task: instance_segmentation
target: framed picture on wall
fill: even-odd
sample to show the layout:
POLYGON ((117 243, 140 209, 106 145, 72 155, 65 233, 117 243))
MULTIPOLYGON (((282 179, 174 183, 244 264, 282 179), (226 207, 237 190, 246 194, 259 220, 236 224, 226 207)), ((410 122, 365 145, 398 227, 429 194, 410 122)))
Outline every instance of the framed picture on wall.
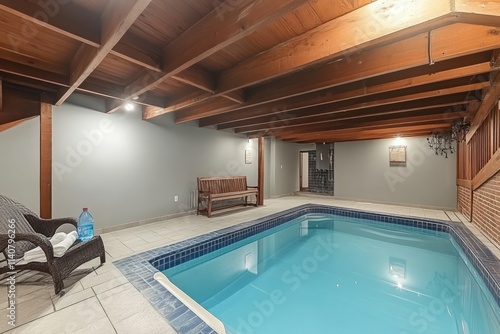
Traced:
POLYGON ((406 165, 406 146, 390 146, 389 149, 389 162, 391 167, 405 167, 406 165))
POLYGON ((252 150, 250 149, 246 149, 245 152, 245 164, 252 164, 253 157, 252 156, 252 150))

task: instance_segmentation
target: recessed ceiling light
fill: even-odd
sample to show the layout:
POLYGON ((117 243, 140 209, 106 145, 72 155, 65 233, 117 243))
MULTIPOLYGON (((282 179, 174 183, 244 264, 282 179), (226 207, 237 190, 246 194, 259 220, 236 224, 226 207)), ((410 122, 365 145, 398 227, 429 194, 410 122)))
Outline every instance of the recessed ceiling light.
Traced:
POLYGON ((130 111, 131 111, 135 108, 134 107, 133 103, 129 103, 131 102, 125 104, 125 110, 130 111))

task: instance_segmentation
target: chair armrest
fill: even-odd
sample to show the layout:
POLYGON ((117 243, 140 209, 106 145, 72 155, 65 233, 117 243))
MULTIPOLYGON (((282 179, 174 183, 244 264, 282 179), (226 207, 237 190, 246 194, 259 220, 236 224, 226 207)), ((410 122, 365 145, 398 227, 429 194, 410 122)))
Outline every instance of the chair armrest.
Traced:
POLYGON ((252 188, 257 189, 260 187, 256 186, 247 186, 247 188, 252 188))
MULTIPOLYGON (((27 241, 32 243, 36 246, 38 246, 42 249, 46 256, 47 262, 51 262, 54 258, 53 247, 48 238, 42 234, 38 233, 16 233, 14 237, 14 242, 23 241, 27 241)), ((0 251, 4 251, 10 245, 9 240, 12 236, 5 234, 0 234, 0 251)), ((12 245, 15 247, 15 244, 12 245)))
POLYGON ((47 219, 43 219, 33 215, 25 215, 25 217, 36 232, 44 235, 50 237, 54 235, 57 229, 61 226, 65 224, 70 224, 77 227, 77 223, 76 219, 68 217, 68 218, 47 219))

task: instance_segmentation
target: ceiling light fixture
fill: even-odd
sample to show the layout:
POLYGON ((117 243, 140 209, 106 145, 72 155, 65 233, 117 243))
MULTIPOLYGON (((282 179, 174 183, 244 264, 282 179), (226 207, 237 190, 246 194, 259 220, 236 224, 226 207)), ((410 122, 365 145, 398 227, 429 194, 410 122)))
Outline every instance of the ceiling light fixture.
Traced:
POLYGON ((468 121, 459 120, 453 124, 450 131, 446 132, 433 133, 431 138, 426 138, 430 148, 435 151, 435 154, 445 156, 445 158, 448 158, 448 154, 452 154, 456 151, 455 142, 458 143, 466 140, 466 136, 469 131, 471 123, 468 121))
POLYGON ((134 104, 129 102, 125 104, 125 110, 128 111, 132 111, 134 108, 134 104))

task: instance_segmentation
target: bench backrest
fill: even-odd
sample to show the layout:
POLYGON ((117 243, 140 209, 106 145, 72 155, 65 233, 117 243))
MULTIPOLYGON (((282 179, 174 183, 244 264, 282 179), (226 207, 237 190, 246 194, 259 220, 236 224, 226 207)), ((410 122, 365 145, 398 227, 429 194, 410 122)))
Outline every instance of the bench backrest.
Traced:
POLYGON ((198 177, 198 190, 200 193, 205 192, 209 192, 212 194, 226 193, 239 191, 243 191, 247 190, 247 183, 246 176, 232 176, 228 177, 198 177))

